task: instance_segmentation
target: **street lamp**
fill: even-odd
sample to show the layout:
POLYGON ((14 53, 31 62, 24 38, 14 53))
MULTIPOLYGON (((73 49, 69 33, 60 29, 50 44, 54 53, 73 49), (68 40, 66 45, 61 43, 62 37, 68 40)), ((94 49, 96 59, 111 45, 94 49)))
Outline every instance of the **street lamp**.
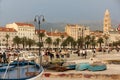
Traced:
POLYGON ((86 28, 87 27, 82 27, 82 38, 83 42, 82 45, 82 49, 84 48, 83 45, 84 47, 84 42, 83 38, 84 40, 84 36, 86 28))
POLYGON ((34 19, 34 23, 35 22, 38 24, 39 28, 38 34, 39 34, 38 36, 39 40, 39 54, 40 60, 39 58, 40 62, 39 60, 40 64, 41 67, 42 61, 42 54, 40 52, 41 47, 40 49, 40 29, 41 21, 44 22, 45 20, 43 15, 38 16, 40 15, 36 15, 34 19))

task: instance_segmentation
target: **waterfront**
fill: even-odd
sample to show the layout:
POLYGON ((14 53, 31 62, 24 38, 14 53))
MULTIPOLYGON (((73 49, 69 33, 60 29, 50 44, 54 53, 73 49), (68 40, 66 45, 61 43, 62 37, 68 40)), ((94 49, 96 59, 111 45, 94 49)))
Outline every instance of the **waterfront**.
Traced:
MULTIPOLYGON (((81 0, 68 1, 60 0, 61 1, 53 0, 49 1, 43 0, 36 0, 32 1, 24 0, 24 2, 21 0, 18 1, 14 0, 5 1, 7 0, 0 0, 1 10, 1 18, 0 24, 1 22, 0 33, 0 50, 1 48, 0 57, 0 69, 2 70, 9 71, 9 63, 17 61, 16 65, 23 64, 25 60, 29 63, 25 63, 25 70, 18 70, 19 66, 15 66, 18 71, 17 73, 24 72, 30 74, 35 74, 37 70, 28 72, 29 69, 26 69, 31 62, 36 62, 38 66, 37 71, 42 68, 41 65, 44 67, 44 72, 42 76, 42 80, 79 80, 77 79, 86 80, 115 80, 120 79, 120 69, 119 71, 120 63, 120 27, 119 8, 118 1, 114 1, 112 0, 108 2, 104 0, 98 1, 99 0, 91 1, 86 0, 81 1, 81 0), (89 66, 81 71, 80 63, 87 63, 89 66), (72 63, 72 71, 71 69, 71 65, 67 63, 72 63), (75 69, 77 65, 79 69, 75 69), (5 63, 8 66, 4 66, 5 63), (66 67, 65 63, 68 64, 66 67), (96 72, 95 67, 97 70, 96 72), (34 17, 34 22, 33 20, 34 17)), ((10 71, 12 75, 16 73, 10 71)), ((33 64, 32 67, 36 69, 33 64)), ((20 78, 16 76, 19 80, 20 78)), ((24 76, 24 74, 21 75, 24 76)))
MULTIPOLYGON (((62 72, 58 72, 50 70, 46 70, 45 68, 45 72, 43 74, 42 79, 45 80, 80 80, 78 79, 85 80, 107 80, 105 79, 114 80, 118 80, 120 79, 119 75, 120 77, 120 69, 119 71, 120 64, 112 64, 106 63, 107 67, 107 70, 102 71, 98 71, 94 72, 90 71, 87 70, 83 71, 70 70, 62 72)), ((120 53, 114 50, 108 54, 106 51, 106 53, 100 52, 95 53, 98 55, 95 57, 97 60, 103 61, 108 60, 116 60, 114 59, 120 60, 119 57, 120 57, 120 53)), ((68 60, 66 61, 79 63, 86 62, 91 62, 90 57, 91 56, 87 56, 87 59, 81 58, 77 56, 75 55, 77 54, 71 54, 71 57, 66 59, 68 60)))

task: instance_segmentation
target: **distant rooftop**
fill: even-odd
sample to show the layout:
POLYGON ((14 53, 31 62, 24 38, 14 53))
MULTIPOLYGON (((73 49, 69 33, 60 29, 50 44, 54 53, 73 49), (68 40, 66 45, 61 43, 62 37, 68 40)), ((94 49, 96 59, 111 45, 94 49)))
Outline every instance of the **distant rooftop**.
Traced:
POLYGON ((17 32, 15 29, 11 28, 0 27, 0 32, 17 32))
POLYGON ((29 23, 25 23, 15 22, 15 24, 17 24, 19 26, 27 26, 34 27, 34 25, 29 23))
POLYGON ((47 35, 50 36, 62 36, 60 35, 68 36, 66 32, 47 32, 47 35))

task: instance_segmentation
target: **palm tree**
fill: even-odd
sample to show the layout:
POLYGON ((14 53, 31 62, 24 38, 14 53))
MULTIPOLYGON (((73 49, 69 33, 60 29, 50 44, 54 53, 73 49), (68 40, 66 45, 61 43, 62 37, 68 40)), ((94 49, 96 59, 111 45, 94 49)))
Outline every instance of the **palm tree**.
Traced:
POLYGON ((118 44, 120 47, 120 40, 118 40, 118 44))
POLYGON ((61 38, 63 42, 64 35, 59 36, 61 37, 61 38))
POLYGON ((20 45, 21 39, 17 36, 16 35, 13 39, 13 43, 18 46, 16 47, 19 48, 19 43, 20 45))
POLYGON ((37 42, 36 44, 40 49, 40 51, 42 46, 43 48, 43 43, 41 42, 37 42))
POLYGON ((95 36, 92 36, 90 42, 90 43, 93 49, 94 47, 95 49, 95 47, 97 43, 95 39, 95 36))
POLYGON ((111 44, 117 48, 117 42, 114 42, 111 44))
POLYGON ((83 37, 81 37, 77 40, 78 48, 83 48, 83 45, 84 41, 83 37))
POLYGON ((49 38, 46 38, 45 42, 46 42, 47 45, 48 43, 48 48, 50 48, 51 43, 52 45, 52 41, 51 37, 47 37, 49 38))
POLYGON ((72 44, 74 41, 74 39, 70 36, 69 35, 66 39, 66 40, 69 46, 70 44, 71 47, 72 49, 72 44))
POLYGON ((106 47, 108 43, 107 42, 109 38, 108 35, 104 34, 106 35, 103 35, 103 36, 105 40, 105 45, 106 47))
POLYGON ((60 43, 61 39, 57 38, 56 37, 56 41, 55 39, 57 45, 57 49, 60 43))
POLYGON ((53 45, 56 47, 57 46, 57 42, 55 41, 54 40, 53 45))
POLYGON ((102 42, 103 44, 104 42, 102 37, 99 37, 97 41, 97 43, 99 43, 101 49, 102 47, 101 46, 102 42))
POLYGON ((61 45, 63 43, 64 35, 59 36, 61 37, 61 43, 62 41, 61 45))
POLYGON ((91 42, 92 48, 95 49, 95 47, 97 44, 97 42, 95 40, 91 42))
POLYGON ((10 36, 7 34, 6 34, 5 38, 6 36, 6 46, 8 49, 8 40, 10 36))
POLYGON ((120 47, 120 40, 116 41, 111 44, 116 47, 117 49, 119 45, 120 47))
POLYGON ((22 37, 21 40, 21 44, 23 45, 23 49, 24 49, 27 43, 27 38, 26 37, 22 37))
POLYGON ((35 40, 29 39, 27 39, 27 43, 29 47, 29 51, 31 48, 31 46, 35 44, 35 40))
POLYGON ((90 35, 87 35, 85 38, 85 47, 87 47, 87 49, 90 44, 90 39, 91 39, 90 35))
POLYGON ((43 46, 43 37, 45 37, 45 35, 42 31, 42 33, 39 33, 38 37, 40 37, 40 40, 43 46))
POLYGON ((61 47, 62 45, 64 49, 67 45, 67 40, 64 40, 61 44, 61 47))
POLYGON ((75 49, 75 48, 77 44, 78 43, 74 40, 72 43, 73 48, 75 49))

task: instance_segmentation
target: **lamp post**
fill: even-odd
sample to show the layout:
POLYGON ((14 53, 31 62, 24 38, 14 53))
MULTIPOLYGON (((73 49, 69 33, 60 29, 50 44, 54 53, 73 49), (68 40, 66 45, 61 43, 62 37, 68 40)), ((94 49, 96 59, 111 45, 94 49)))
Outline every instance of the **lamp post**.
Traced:
MULTIPOLYGON (((83 38, 84 33, 83 35, 84 32, 83 31, 83 26, 82 28, 82 41, 84 41, 83 38)), ((82 50, 83 48, 84 42, 82 42, 82 50)))
POLYGON ((36 15, 34 19, 34 23, 35 22, 38 24, 39 28, 38 34, 39 42, 38 40, 39 45, 38 43, 39 47, 39 54, 40 60, 39 58, 40 62, 39 60, 40 63, 40 67, 42 63, 42 54, 40 52, 41 49, 40 44, 41 44, 40 41, 40 29, 41 21, 44 22, 45 20, 43 15, 36 15))
POLYGON ((86 28, 87 27, 82 27, 82 39, 83 41, 82 46, 82 50, 84 47, 83 46, 85 45, 84 40, 85 35, 84 37, 85 32, 86 28))

